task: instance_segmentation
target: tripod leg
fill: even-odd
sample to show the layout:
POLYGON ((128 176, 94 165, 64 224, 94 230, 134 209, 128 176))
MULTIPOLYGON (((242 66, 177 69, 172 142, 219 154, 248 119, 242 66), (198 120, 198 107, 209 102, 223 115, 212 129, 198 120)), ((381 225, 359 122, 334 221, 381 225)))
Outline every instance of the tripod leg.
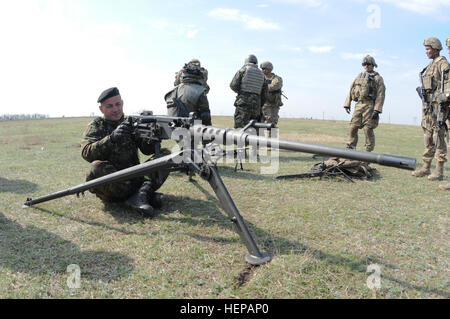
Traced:
POLYGON ((272 259, 268 254, 260 252, 260 251, 246 225, 244 220, 240 214, 227 189, 218 173, 217 168, 211 165, 208 165, 210 173, 207 179, 219 200, 223 209, 224 209, 233 224, 233 228, 239 235, 241 239, 247 248, 249 253, 245 257, 246 262, 253 265, 260 265, 268 262, 272 259))

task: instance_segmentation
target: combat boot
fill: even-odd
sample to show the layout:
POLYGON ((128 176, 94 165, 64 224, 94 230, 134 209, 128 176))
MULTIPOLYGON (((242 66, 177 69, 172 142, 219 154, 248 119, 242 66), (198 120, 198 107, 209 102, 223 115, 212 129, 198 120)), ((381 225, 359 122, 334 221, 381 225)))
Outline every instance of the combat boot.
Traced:
POLYGON ((441 185, 439 185, 439 188, 444 191, 446 190, 450 190, 450 182, 449 184, 441 185))
POLYGON ((160 209, 162 206, 162 194, 158 193, 152 193, 150 197, 150 204, 156 209, 160 209))
POLYGON ((154 210, 150 203, 149 198, 151 193, 151 184, 148 180, 141 185, 138 191, 125 201, 125 205, 141 213, 146 216, 153 217, 154 210))
POLYGON ((423 177, 429 175, 430 175, 431 171, 430 170, 431 161, 424 161, 424 165, 419 169, 412 172, 412 176, 419 177, 423 177))
POLYGON ((435 169, 432 174, 428 176, 428 180, 432 181, 435 180, 443 180, 444 162, 437 162, 437 165, 435 169))

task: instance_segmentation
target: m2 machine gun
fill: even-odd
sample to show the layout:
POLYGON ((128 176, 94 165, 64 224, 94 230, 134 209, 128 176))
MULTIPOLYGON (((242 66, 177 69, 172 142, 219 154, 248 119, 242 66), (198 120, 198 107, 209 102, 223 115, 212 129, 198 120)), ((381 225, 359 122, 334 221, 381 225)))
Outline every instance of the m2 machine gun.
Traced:
MULTIPOLYGON (((67 189, 34 199, 28 198, 23 207, 30 207, 39 203, 74 194, 79 194, 85 191, 103 184, 127 180, 132 178, 154 174, 163 171, 180 171, 197 174, 209 183, 232 224, 249 252, 245 257, 246 262, 252 265, 260 265, 268 262, 272 259, 268 254, 260 251, 247 226, 221 178, 216 165, 207 151, 206 144, 212 142, 222 145, 265 146, 280 149, 351 159, 404 169, 414 170, 417 161, 412 158, 383 154, 372 153, 335 147, 262 137, 243 130, 201 125, 200 121, 195 120, 193 114, 188 117, 174 117, 149 115, 132 118, 132 124, 137 135, 146 140, 157 144, 157 150, 162 140, 169 139, 177 141, 180 149, 168 155, 128 168, 110 174, 67 189)), ((260 125, 255 124, 254 127, 263 127, 264 123, 260 125)))

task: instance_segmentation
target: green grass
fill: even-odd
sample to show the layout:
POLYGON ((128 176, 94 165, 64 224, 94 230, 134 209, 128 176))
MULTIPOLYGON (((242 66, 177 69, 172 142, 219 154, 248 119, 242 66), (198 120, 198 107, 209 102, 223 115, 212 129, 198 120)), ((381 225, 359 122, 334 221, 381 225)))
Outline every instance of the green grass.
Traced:
MULTIPOLYGON (((261 250, 274 256, 270 263, 249 270, 243 258, 247 251, 222 211, 208 183, 195 176, 196 183, 190 183, 185 175, 178 173, 171 175, 160 191, 165 194, 164 207, 154 219, 147 219, 119 205, 106 205, 89 193, 84 197, 70 196, 43 203, 29 209, 20 208, 27 197, 37 197, 82 183, 89 166, 80 156, 80 139, 90 118, 64 118, 26 121, 0 122, 0 298, 373 298, 373 292, 366 287, 368 265, 377 264, 382 267, 381 288, 376 293, 376 298, 449 298, 449 194, 438 190, 439 183, 413 178, 408 171, 371 164, 377 169, 376 179, 352 184, 340 179, 307 179, 279 181, 272 175, 260 175, 260 168, 269 164, 244 164, 245 171, 233 172, 234 164, 220 164, 219 172, 261 250), (72 263, 81 267, 81 289, 69 289, 66 283, 69 276, 66 269, 72 263)), ((281 119, 281 138, 343 147, 348 133, 348 122, 281 119)), ((415 157, 419 162, 423 149, 423 139, 420 127, 381 124, 376 130, 376 152, 415 157)), ((280 175, 307 172, 318 160, 305 153, 280 152, 280 175)), ((232 117, 213 118, 214 125, 232 127, 232 117)), ((364 145, 364 137, 361 131, 359 149, 364 145)))

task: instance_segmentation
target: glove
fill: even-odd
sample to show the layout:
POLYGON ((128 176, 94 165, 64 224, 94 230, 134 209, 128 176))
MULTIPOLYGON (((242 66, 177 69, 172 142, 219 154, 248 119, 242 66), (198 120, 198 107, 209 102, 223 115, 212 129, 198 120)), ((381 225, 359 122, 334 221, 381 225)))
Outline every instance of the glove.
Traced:
POLYGON ((379 118, 379 116, 380 112, 376 110, 374 110, 371 116, 371 119, 374 120, 378 120, 379 118))
POLYGON ((126 122, 122 123, 111 133, 110 138, 113 143, 117 143, 120 141, 126 140, 127 139, 131 139, 132 135, 132 128, 130 124, 126 122))
POLYGON ((440 104, 448 102, 450 100, 449 93, 439 93, 436 97, 436 101, 440 104))
POLYGON ((350 114, 350 106, 344 106, 345 111, 349 114, 350 114))

